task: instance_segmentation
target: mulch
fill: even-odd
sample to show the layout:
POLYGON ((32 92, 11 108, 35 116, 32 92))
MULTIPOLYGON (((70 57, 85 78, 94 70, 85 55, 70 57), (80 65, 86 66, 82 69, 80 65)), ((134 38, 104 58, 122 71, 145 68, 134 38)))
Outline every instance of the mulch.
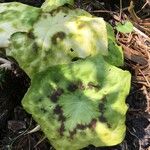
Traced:
MULTIPOLYGON (((123 23, 127 18, 132 22, 134 26, 134 30, 132 33, 124 34, 115 31, 118 44, 122 46, 124 51, 125 59, 125 63, 122 68, 130 71, 132 75, 132 81, 130 93, 126 101, 129 107, 127 114, 126 124, 127 128, 126 136, 124 140, 121 144, 111 147, 96 148, 93 146, 89 146, 83 150, 150 150, 150 82, 150 0, 137 0, 133 3, 136 5, 132 9, 129 0, 124 1, 118 0, 115 1, 111 0, 76 0, 76 7, 82 8, 88 11, 94 15, 102 17, 113 26, 114 26, 119 22, 123 23), (136 14, 137 15, 133 14, 135 9, 136 14)), ((29 114, 27 114, 20 104, 22 98, 24 94, 27 90, 30 84, 30 80, 23 70, 16 66, 14 66, 13 70, 6 71, 5 78, 5 82, 0 83, 0 150, 33 150, 31 149, 40 150, 52 150, 54 149, 50 144, 41 131, 27 133, 37 126, 37 125, 29 114)), ((42 4, 43 0, 17 0, 27 4, 36 6, 38 7, 42 4)), ((10 0, 0 0, 0 2, 7 2, 10 0)))

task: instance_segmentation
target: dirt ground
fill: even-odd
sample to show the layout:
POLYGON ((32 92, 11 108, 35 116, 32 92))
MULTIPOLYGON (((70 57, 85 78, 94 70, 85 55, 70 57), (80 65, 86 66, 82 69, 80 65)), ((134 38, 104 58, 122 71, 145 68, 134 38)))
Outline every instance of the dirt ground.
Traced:
MULTIPOLYGON (((82 8, 88 11, 94 15, 103 17, 108 22, 113 26, 118 22, 123 23, 125 19, 129 19, 133 23, 134 27, 134 31, 128 34, 124 34, 116 32, 116 37, 118 44, 122 46, 124 51, 125 59, 125 65, 121 69, 126 69, 130 71, 132 75, 132 84, 130 93, 126 101, 129 107, 127 114, 126 124, 127 128, 126 136, 124 140, 121 144, 111 147, 96 148, 93 146, 89 146, 83 150, 150 150, 150 83, 150 0, 134 0, 135 7, 134 8, 136 15, 134 13, 133 9, 128 9, 130 4, 129 0, 124 1, 118 0, 76 0, 76 7, 82 8)), ((20 103, 23 96, 30 84, 30 80, 26 74, 16 65, 12 70, 6 72, 5 81, 0 84, 0 150, 52 150, 54 149, 50 144, 41 131, 33 132, 35 133, 25 134, 30 131, 37 126, 32 117, 23 110, 20 103)), ((39 7, 42 4, 43 0, 16 0, 30 5, 39 7)), ((10 0, 0 0, 0 2, 7 2, 10 0)), ((0 55, 0 57, 5 58, 5 56, 0 55)))

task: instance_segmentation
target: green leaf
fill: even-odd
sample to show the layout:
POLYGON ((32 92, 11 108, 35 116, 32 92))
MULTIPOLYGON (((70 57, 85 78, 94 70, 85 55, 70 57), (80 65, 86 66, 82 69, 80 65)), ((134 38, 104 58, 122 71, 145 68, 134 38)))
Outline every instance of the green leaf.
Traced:
POLYGON ((124 24, 118 23, 116 26, 117 31, 124 33, 131 33, 133 30, 133 25, 130 21, 126 21, 124 24))
MULTIPOLYGON (((73 10, 65 7, 55 10, 52 15, 50 14, 42 14, 38 21, 34 25, 33 29, 34 27, 33 34, 35 35, 37 44, 41 47, 42 51, 47 51, 47 53, 51 53, 55 52, 55 55, 59 53, 61 58, 64 56, 77 57, 84 58, 88 56, 100 53, 103 55, 107 55, 108 50, 107 52, 108 44, 107 35, 106 24, 103 18, 91 16, 89 13, 83 10, 79 9, 75 9, 73 10)), ((58 55, 54 58, 57 59, 58 55)), ((56 59, 55 62, 57 62, 56 59)))
POLYGON ((125 103, 125 99, 129 92, 130 86, 130 73, 122 70, 111 65, 105 62, 101 55, 96 57, 92 57, 85 60, 81 60, 71 64, 62 65, 58 65, 50 68, 42 72, 37 74, 33 77, 32 84, 30 89, 25 96, 22 102, 24 107, 33 117, 39 124, 52 145, 58 150, 62 149, 66 150, 71 148, 71 150, 76 150, 81 149, 91 144, 97 147, 100 146, 110 146, 115 145, 119 143, 124 139, 126 126, 125 127, 125 122, 127 107, 125 103))
MULTIPOLYGON (((125 135, 125 116, 127 109, 125 102, 125 98, 129 92, 130 86, 130 73, 117 68, 111 65, 120 66, 123 62, 122 50, 116 43, 114 34, 112 28, 107 26, 103 18, 93 16, 81 9, 73 9, 66 7, 58 7, 67 4, 72 4, 74 0, 48 0, 43 4, 42 9, 33 7, 18 3, 0 4, 0 47, 6 47, 6 54, 15 58, 19 64, 28 74, 32 80, 31 86, 22 103, 25 109, 32 114, 34 119, 40 124, 42 129, 52 144, 56 149, 69 149, 74 150, 81 149, 91 144, 97 147, 100 146, 108 146, 115 145, 121 142, 125 135)), ((0 71, 0 82, 3 82, 3 75, 0 71)))
POLYGON ((7 55, 11 56, 16 59, 19 64, 26 72, 31 77, 33 76, 29 73, 31 72, 35 72, 35 73, 39 71, 40 63, 41 65, 40 58, 40 50, 36 43, 34 39, 34 37, 31 33, 21 32, 16 32, 11 36, 10 41, 9 48, 6 49, 6 51, 7 55))
POLYGON ((123 54, 122 47, 117 45, 115 36, 114 31, 111 25, 107 23, 107 29, 108 45, 108 55, 104 57, 107 62, 113 65, 118 66, 122 66, 124 63, 124 58, 123 54))
POLYGON ((7 54, 15 58, 23 68, 30 77, 35 73, 39 72, 50 66, 61 64, 71 63, 73 59, 80 58, 85 58, 89 56, 97 55, 99 53, 103 55, 108 55, 108 43, 106 26, 106 22, 101 18, 92 16, 87 12, 83 10, 79 9, 74 9, 74 10, 64 7, 56 10, 51 13, 42 13, 38 20, 34 23, 33 28, 29 33, 16 33, 10 37, 10 44, 7 50, 7 54))
POLYGON ((22 32, 27 32, 32 28, 33 24, 37 19, 41 11, 39 8, 37 8, 23 4, 15 2, 10 2, 12 3, 6 3, 0 4, 0 47, 8 47, 9 43, 9 40, 12 34, 19 31, 22 32))

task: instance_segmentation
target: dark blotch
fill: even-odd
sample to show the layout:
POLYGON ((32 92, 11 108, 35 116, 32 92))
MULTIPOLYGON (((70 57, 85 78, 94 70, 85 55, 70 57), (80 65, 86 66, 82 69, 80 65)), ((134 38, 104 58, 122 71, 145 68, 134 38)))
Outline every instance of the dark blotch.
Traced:
POLYGON ((61 106, 57 105, 56 106, 53 111, 55 114, 61 114, 62 112, 61 106))
POLYGON ((100 89, 100 86, 98 85, 96 85, 92 82, 90 82, 89 81, 88 86, 91 90, 93 88, 100 89))
POLYGON ((70 83, 67 88, 69 90, 67 91, 74 92, 78 89, 78 85, 73 83, 70 83))
POLYGON ((80 82, 79 80, 78 84, 78 88, 81 90, 85 90, 85 88, 81 80, 80 82))
POLYGON ((61 125, 59 129, 59 132, 62 137, 63 135, 63 131, 64 133, 65 129, 64 123, 61 123, 61 125))
POLYGON ((65 122, 66 118, 67 117, 63 116, 62 112, 59 116, 58 121, 65 122))
POLYGON ((38 52, 38 47, 36 43, 33 43, 32 50, 36 55, 38 52))
POLYGON ((47 110, 44 108, 42 108, 40 109, 42 113, 47 113, 47 110))
POLYGON ((79 57, 75 57, 70 61, 76 61, 80 59, 79 57))
POLYGON ((57 44, 57 40, 60 39, 58 40, 63 40, 66 36, 67 35, 63 32, 56 32, 58 33, 54 34, 51 40, 53 44, 57 44))
POLYGON ((60 88, 58 88, 57 91, 56 91, 58 96, 61 96, 64 92, 64 90, 60 88))
POLYGON ((58 96, 53 93, 50 97, 51 101, 53 102, 57 102, 58 98, 58 96))
POLYGON ((72 139, 74 138, 72 137, 76 134, 77 130, 75 128, 73 131, 69 131, 70 137, 72 139))
POLYGON ((64 90, 60 88, 58 88, 58 89, 54 91, 50 97, 50 98, 52 101, 53 102, 57 102, 57 101, 60 95, 61 96, 64 92, 64 90))
POLYGON ((87 126, 86 125, 78 124, 77 124, 76 128, 82 130, 86 129, 87 126))
POLYGON ((105 110, 105 107, 103 103, 100 103, 99 106, 99 111, 103 114, 105 110))
POLYGON ((41 97, 37 99, 38 102, 42 102, 42 98, 41 97))
POLYGON ((102 115, 100 116, 99 117, 99 121, 103 123, 106 123, 107 122, 106 118, 102 115))
POLYGON ((26 35, 31 39, 35 39, 35 37, 33 33, 31 32, 30 32, 26 35))
POLYGON ((111 128, 111 126, 108 122, 107 124, 108 128, 111 128))
POLYGON ((96 126, 96 124, 97 120, 95 119, 91 119, 93 120, 89 123, 88 127, 91 128, 95 128, 96 126))
POLYGON ((70 51, 73 52, 74 51, 71 47, 70 51))

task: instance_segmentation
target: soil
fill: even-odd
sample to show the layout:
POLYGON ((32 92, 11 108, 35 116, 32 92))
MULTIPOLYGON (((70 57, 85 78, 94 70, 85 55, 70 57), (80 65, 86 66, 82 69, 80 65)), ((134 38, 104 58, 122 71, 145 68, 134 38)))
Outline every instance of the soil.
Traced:
MULTIPOLYGON (((116 37, 117 41, 123 48, 124 53, 125 57, 125 64, 122 68, 130 71, 132 75, 132 83, 130 93, 126 101, 129 107, 127 114, 126 122, 127 128, 126 136, 124 140, 121 144, 111 147, 106 147, 96 148, 93 146, 89 146, 83 150, 150 150, 150 83, 150 16, 150 4, 149 0, 139 0, 135 1, 135 5, 134 9, 139 18, 141 22, 139 22, 134 18, 133 14, 129 12, 127 8, 130 4, 130 0, 122 1, 122 10, 120 7, 120 0, 112 1, 114 0, 76 0, 76 7, 82 8, 88 11, 94 15, 103 17, 108 22, 113 26, 118 22, 123 22, 127 17, 131 21, 136 29, 130 34, 124 34, 116 32, 116 37)), ((4 81, 0 83, 0 150, 33 150, 31 149, 40 150, 52 150, 54 149, 50 144, 41 131, 34 132, 29 134, 26 133, 30 131, 37 126, 31 116, 25 112, 20 103, 30 84, 30 80, 23 70, 18 65, 14 65, 12 70, 4 71, 5 75, 4 81)), ((17 0, 17 1, 38 7, 43 3, 43 0, 17 0)), ((8 58, 0 53, 0 58, 4 58, 10 61, 13 61, 8 58)), ((14 0, 0 0, 0 2, 8 2, 14 0)))

